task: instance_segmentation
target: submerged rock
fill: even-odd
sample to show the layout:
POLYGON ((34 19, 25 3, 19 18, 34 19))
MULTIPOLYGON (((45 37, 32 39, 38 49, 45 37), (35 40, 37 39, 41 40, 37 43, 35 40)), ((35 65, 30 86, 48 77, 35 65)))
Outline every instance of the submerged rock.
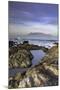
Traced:
POLYGON ((12 55, 10 55, 9 60, 9 68, 19 67, 24 68, 22 67, 27 67, 31 66, 32 62, 32 60, 33 56, 32 56, 31 52, 23 49, 24 50, 18 50, 18 52, 12 55))

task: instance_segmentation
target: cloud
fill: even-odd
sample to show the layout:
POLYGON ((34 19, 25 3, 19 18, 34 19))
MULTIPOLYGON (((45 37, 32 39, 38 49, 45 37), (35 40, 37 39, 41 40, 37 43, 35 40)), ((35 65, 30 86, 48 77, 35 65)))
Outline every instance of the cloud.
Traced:
POLYGON ((45 24, 57 24, 58 20, 58 5, 56 4, 40 4, 34 3, 36 4, 30 3, 25 3, 19 2, 21 3, 13 2, 9 2, 9 23, 16 24, 21 24, 21 22, 27 22, 25 21, 30 22, 28 21, 33 22, 39 22, 45 24))
POLYGON ((28 25, 23 26, 25 25, 13 24, 9 24, 9 34, 12 35, 20 35, 27 34, 31 32, 39 32, 53 35, 57 35, 58 27, 57 25, 45 24, 38 23, 34 22, 36 23, 29 22, 28 25))

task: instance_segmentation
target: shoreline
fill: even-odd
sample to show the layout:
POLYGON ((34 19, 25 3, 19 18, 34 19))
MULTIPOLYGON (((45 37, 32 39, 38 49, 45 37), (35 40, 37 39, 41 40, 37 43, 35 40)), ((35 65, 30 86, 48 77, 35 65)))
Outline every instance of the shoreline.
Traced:
MULTIPOLYGON (((45 84, 47 84, 49 86, 48 82, 49 83, 49 80, 51 80, 52 79, 52 80, 56 80, 56 82, 54 82, 54 84, 52 83, 52 81, 50 81, 51 85, 53 85, 54 86, 55 84, 56 83, 56 85, 58 85, 57 81, 58 82, 58 68, 55 68, 58 67, 58 46, 57 45, 52 47, 52 48, 48 50, 48 52, 47 55, 42 59, 42 62, 39 64, 37 65, 28 69, 27 71, 21 74, 19 73, 19 75, 21 79, 21 83, 20 80, 18 79, 16 81, 19 81, 19 85, 16 86, 18 89, 19 87, 23 87, 22 85, 22 83, 24 84, 25 83, 26 84, 27 80, 27 78, 30 80, 29 82, 30 84, 29 85, 27 84, 29 88, 30 86, 32 87, 31 85, 32 81, 28 78, 31 77, 33 79, 34 82, 35 83, 37 84, 37 82, 39 82, 39 84, 37 86, 46 86, 45 84), (34 79, 34 76, 36 74, 37 76, 40 76, 40 78, 39 81, 38 81, 38 78, 37 78, 37 81, 34 81, 35 79, 34 79), (44 81, 44 79, 43 79, 43 83, 41 82, 41 77, 46 79, 45 80, 47 80, 47 81, 44 81), (48 77, 48 79, 45 77, 44 72, 45 72, 46 75, 48 77), (23 80, 26 79, 26 82, 23 80), (52 77, 54 77, 53 79, 52 77), (32 74, 35 73, 35 74, 32 74), (40 72, 41 71, 41 73, 40 72), (32 73, 32 72, 34 72, 32 73), (41 76, 40 75, 41 74, 41 76), (50 75, 48 76, 48 75, 50 75), (22 77, 24 77, 22 78, 22 77), (30 72, 31 72, 31 73, 30 72), (42 75, 43 75, 43 76, 42 75), (49 79, 50 78, 50 79, 49 79), (24 82, 24 83, 23 82, 24 82), (41 83, 41 84, 40 84, 41 83)), ((19 78, 18 75, 15 75, 15 78, 17 76, 19 78)), ((17 82, 15 84, 17 84, 17 82)), ((24 87, 26 87, 25 85, 24 87)), ((12 80, 13 81, 13 79, 12 80)), ((34 86, 34 85, 33 85, 34 86)))

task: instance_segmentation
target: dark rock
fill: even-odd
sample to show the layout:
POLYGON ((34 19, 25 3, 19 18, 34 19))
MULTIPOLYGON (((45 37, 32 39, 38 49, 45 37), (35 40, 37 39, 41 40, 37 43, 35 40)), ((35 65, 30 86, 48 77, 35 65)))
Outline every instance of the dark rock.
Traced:
POLYGON ((57 46, 58 46, 58 43, 57 42, 53 43, 57 46))
POLYGON ((23 44, 29 44, 29 42, 27 41, 23 41, 23 44))
POLYGON ((9 47, 11 47, 15 45, 15 42, 11 41, 9 41, 9 47))

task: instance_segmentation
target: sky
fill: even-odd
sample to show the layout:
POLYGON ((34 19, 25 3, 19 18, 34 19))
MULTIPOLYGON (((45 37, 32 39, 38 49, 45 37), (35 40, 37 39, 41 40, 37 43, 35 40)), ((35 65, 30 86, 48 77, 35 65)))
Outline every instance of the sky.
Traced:
POLYGON ((12 35, 24 35, 32 32, 33 33, 37 32, 40 33, 44 33, 54 35, 56 36, 58 33, 58 5, 56 4, 51 4, 37 3, 33 3, 21 2, 9 1, 9 11, 8 9, 9 15, 9 34, 12 35))

